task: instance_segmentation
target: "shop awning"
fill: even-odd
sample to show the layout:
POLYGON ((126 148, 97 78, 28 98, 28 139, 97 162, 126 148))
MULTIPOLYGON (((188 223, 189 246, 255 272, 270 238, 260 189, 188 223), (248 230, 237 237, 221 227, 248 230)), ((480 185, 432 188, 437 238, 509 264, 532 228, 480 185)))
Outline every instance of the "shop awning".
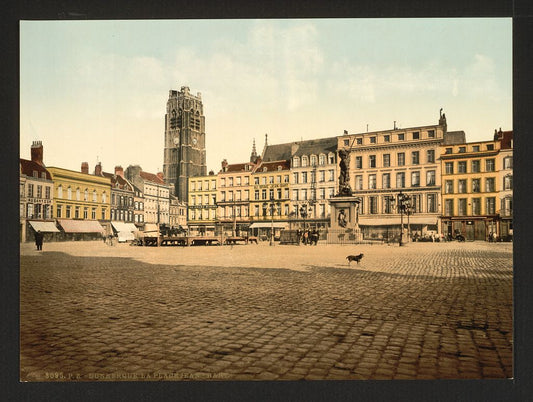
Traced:
MULTIPOLYGON (((359 226, 389 226, 393 225, 398 226, 402 223, 400 217, 382 218, 377 218, 359 217, 359 226)), ((437 218, 432 217, 410 216, 409 219, 409 223, 416 225, 437 225, 437 218)), ((407 225, 408 221, 407 217, 404 215, 403 221, 404 225, 407 225)))
POLYGON ((67 233, 98 233, 105 232, 104 228, 100 224, 98 221, 84 220, 76 220, 62 219, 58 219, 58 222, 63 229, 67 233))
POLYGON ((29 221, 29 222, 30 224, 35 231, 48 232, 60 232, 55 225, 54 222, 31 221, 29 221))
POLYGON ((273 222, 267 223, 269 222, 256 222, 252 224, 251 224, 249 228, 251 229, 258 228, 285 228, 287 227, 287 223, 277 222, 271 223, 273 222))
POLYGON ((158 236, 159 234, 159 226, 156 224, 150 223, 146 223, 143 232, 145 235, 158 236))
POLYGON ((118 232, 134 232, 138 230, 136 226, 132 223, 118 222, 111 222, 112 225, 114 229, 118 232))

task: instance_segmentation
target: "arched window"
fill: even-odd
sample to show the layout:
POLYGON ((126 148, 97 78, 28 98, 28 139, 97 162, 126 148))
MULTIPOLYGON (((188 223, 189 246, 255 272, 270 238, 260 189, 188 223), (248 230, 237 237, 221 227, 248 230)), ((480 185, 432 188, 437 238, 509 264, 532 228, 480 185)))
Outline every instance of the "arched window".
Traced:
POLYGON ((85 189, 84 192, 84 201, 88 201, 88 189, 85 189))
POLYGON ((302 167, 307 167, 308 165, 308 160, 307 156, 303 156, 301 162, 302 160, 302 167))
POLYGON ((315 155, 311 155, 310 159, 311 165, 312 167, 317 166, 317 156, 315 155))
POLYGON ((92 201, 95 202, 97 201, 97 194, 96 190, 93 190, 92 197, 92 201))
POLYGON ((330 164, 334 164, 335 162, 335 155, 333 153, 329 153, 328 156, 328 163, 330 164))
POLYGON ((78 200, 79 202, 80 198, 80 190, 78 187, 76 190, 76 200, 78 200))
POLYGON ((105 190, 102 195, 102 203, 106 203, 107 202, 106 197, 106 195, 105 190))
POLYGON ((57 192, 58 198, 63 198, 63 189, 62 185, 59 185, 57 189, 57 192))
POLYGON ((326 164, 326 155, 324 154, 320 154, 319 157, 319 165, 322 166, 326 164))
POLYGON ((296 155, 293 159, 293 167, 299 167, 300 165, 300 161, 299 157, 296 157, 296 155))
POLYGON ((67 190, 67 197, 70 201, 72 198, 72 190, 70 186, 69 186, 67 190))

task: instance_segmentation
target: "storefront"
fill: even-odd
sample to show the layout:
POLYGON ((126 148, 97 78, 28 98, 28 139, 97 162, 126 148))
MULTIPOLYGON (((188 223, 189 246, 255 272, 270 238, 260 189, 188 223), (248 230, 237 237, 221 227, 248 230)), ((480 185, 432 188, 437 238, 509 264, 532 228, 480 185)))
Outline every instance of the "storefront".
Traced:
POLYGON ((35 241, 35 233, 39 231, 44 234, 44 242, 51 241, 56 241, 59 237, 60 232, 53 221, 28 221, 29 225, 27 226, 31 228, 26 235, 26 241, 35 241))
POLYGON ((86 220, 56 219, 62 230, 62 240, 72 240, 76 241, 85 240, 99 240, 106 232, 104 228, 98 221, 86 220))

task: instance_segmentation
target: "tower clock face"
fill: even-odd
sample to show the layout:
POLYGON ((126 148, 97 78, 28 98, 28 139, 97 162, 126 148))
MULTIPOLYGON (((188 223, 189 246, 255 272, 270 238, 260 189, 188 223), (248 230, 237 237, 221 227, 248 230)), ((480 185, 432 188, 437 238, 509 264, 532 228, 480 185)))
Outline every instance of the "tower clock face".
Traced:
POLYGON ((175 136, 173 139, 174 146, 175 144, 176 146, 180 144, 179 143, 180 141, 178 136, 175 136))
POLYGON ((197 143, 197 139, 195 136, 192 140, 193 145, 196 145, 197 143))

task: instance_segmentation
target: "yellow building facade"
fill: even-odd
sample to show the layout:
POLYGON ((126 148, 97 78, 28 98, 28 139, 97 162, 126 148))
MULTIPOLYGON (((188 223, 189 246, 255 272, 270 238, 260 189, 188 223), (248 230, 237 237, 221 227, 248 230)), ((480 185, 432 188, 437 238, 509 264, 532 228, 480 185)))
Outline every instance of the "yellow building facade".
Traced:
POLYGON ((499 237, 499 225, 498 225, 500 206, 498 195, 499 185, 498 181, 501 161, 498 156, 500 149, 500 141, 490 141, 467 143, 455 145, 442 145, 441 150, 441 176, 442 186, 441 225, 443 234, 453 238, 460 233, 468 240, 489 240, 489 236, 495 233, 499 237))
POLYGON ((265 230, 273 227, 276 234, 283 228, 288 227, 289 215, 291 211, 290 190, 290 162, 285 160, 280 161, 264 162, 260 164, 252 175, 252 187, 253 191, 251 195, 250 208, 250 213, 251 229, 260 229, 253 234, 258 234, 261 229, 265 230))
POLYGON ((53 210, 54 218, 61 219, 81 220, 90 221, 98 221, 109 234, 110 232, 110 203, 111 183, 109 178, 99 176, 91 175, 85 172, 79 172, 57 167, 46 167, 52 176, 53 186, 53 210))
POLYGON ((189 231, 193 235, 214 235, 217 216, 217 175, 209 175, 207 176, 189 177, 188 182, 188 203, 187 212, 188 216, 187 222, 189 231))

